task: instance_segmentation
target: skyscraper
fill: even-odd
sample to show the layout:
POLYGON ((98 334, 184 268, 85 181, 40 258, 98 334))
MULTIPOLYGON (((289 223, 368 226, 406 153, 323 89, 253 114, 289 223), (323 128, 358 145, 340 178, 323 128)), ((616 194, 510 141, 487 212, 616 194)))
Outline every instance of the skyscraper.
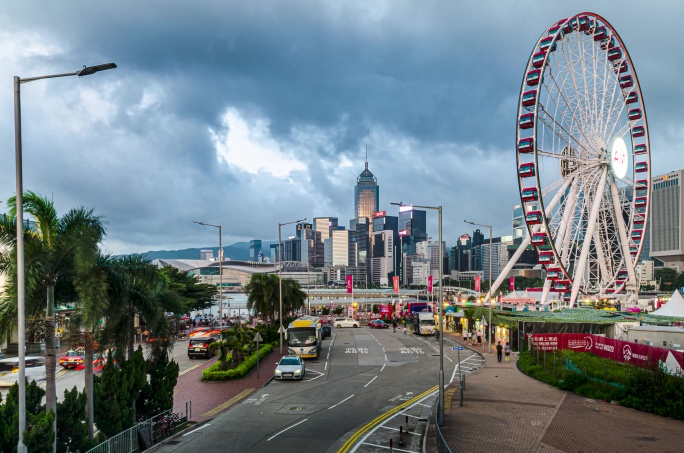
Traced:
MULTIPOLYGON (((355 218, 365 217, 369 219, 373 219, 374 215, 379 209, 379 187, 377 184, 377 179, 368 168, 367 153, 366 156, 365 168, 358 177, 354 192, 355 208, 355 218)), ((372 225, 370 225, 369 234, 369 239, 372 235, 372 225)))
POLYGON ((684 269, 684 228, 682 228, 682 221, 684 198, 682 191, 682 180, 684 180, 684 170, 678 170, 652 178, 652 194, 650 228, 650 256, 661 260, 665 266, 673 268, 680 272, 684 269))

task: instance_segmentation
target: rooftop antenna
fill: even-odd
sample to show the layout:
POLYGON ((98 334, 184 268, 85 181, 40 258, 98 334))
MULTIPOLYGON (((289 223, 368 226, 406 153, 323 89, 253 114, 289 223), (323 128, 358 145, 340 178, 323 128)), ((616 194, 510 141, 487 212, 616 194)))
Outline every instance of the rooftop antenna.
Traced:
POLYGON ((365 144, 366 152, 365 165, 365 169, 368 170, 368 166, 367 151, 367 144, 365 144))

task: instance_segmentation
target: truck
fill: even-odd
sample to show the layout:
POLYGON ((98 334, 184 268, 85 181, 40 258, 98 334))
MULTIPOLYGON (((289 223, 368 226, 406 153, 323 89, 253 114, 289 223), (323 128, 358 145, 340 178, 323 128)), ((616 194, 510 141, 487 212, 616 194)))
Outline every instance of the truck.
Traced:
POLYGON ((412 314, 413 322, 413 328, 414 332, 418 335, 433 335, 435 332, 435 321, 433 313, 425 311, 423 312, 417 312, 412 314))

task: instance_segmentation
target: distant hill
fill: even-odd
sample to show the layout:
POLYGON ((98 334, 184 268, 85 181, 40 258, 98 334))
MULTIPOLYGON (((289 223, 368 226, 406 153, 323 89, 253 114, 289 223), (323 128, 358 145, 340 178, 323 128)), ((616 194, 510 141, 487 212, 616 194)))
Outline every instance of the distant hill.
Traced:
MULTIPOLYGON (((218 257, 218 246, 210 247, 192 248, 177 250, 170 250, 148 251, 141 254, 151 260, 156 259, 200 259, 201 255, 201 250, 212 250, 215 258, 218 257)), ((249 242, 238 242, 231 245, 223 246, 225 259, 240 260, 249 260, 249 242)), ((267 256, 270 256, 270 242, 262 242, 263 253, 267 256)))

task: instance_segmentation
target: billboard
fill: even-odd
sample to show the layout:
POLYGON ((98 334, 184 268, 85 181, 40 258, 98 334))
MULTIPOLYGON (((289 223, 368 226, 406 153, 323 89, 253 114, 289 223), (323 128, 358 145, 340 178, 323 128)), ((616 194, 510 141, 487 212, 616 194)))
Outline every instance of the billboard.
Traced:
POLYGON ((384 211, 379 211, 374 213, 374 218, 378 218, 385 217, 386 215, 386 211, 382 210, 384 211))
POLYGON ((353 276, 351 275, 347 275, 346 278, 346 285, 347 293, 350 293, 350 295, 353 291, 353 276))

